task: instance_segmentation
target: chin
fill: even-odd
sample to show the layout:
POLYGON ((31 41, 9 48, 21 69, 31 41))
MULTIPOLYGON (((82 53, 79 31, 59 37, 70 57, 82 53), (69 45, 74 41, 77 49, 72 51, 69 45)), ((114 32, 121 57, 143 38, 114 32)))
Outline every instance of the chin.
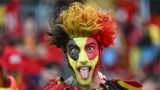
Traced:
POLYGON ((90 76, 89 78, 84 80, 85 79, 81 79, 81 77, 79 78, 77 78, 77 82, 81 85, 83 86, 87 86, 91 84, 92 80, 90 76))
POLYGON ((87 86, 91 84, 92 80, 90 79, 86 80, 82 80, 78 81, 79 84, 83 86, 87 86))
POLYGON ((93 71, 91 66, 81 66, 77 68, 76 71, 77 72, 76 75, 76 80, 78 83, 79 84, 83 86, 87 86, 91 84, 92 83, 92 79, 93 73, 92 74, 93 71))

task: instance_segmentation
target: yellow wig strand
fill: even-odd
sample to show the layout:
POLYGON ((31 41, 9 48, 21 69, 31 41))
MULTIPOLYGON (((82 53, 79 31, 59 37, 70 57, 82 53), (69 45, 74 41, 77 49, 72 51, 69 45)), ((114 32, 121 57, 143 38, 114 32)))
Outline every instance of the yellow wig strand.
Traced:
POLYGON ((71 4, 68 9, 63 11, 60 15, 60 19, 64 22, 63 23, 61 26, 65 29, 64 30, 71 38, 76 37, 84 37, 89 36, 94 32, 97 30, 101 30, 102 28, 100 24, 97 24, 97 23, 99 19, 97 12, 99 12, 96 9, 90 6, 85 6, 80 3, 76 2, 76 3, 71 4))

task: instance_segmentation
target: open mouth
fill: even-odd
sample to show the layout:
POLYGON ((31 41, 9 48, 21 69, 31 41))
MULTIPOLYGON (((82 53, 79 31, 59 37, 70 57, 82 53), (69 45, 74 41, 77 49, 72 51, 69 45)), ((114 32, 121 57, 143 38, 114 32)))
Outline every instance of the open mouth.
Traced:
POLYGON ((87 66, 82 66, 84 67, 79 67, 78 70, 82 79, 88 79, 90 74, 91 67, 87 66))

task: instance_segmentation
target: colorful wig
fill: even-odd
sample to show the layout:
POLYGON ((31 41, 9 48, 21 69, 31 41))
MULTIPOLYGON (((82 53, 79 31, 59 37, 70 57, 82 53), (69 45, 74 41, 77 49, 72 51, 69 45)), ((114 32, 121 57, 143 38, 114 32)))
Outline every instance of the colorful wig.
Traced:
POLYGON ((107 47, 113 44, 116 32, 116 24, 113 17, 108 13, 104 13, 90 6, 86 6, 81 4, 81 3, 76 2, 72 4, 67 8, 60 13, 59 17, 51 17, 49 20, 50 27, 47 31, 47 33, 50 39, 52 45, 53 44, 63 49, 65 49, 65 48, 67 41, 73 38, 78 37, 92 37, 96 39, 100 46, 101 47, 107 47))

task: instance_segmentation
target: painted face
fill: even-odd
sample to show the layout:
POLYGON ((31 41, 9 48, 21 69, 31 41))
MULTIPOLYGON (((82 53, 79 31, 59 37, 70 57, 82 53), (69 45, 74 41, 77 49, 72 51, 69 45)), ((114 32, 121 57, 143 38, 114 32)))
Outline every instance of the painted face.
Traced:
POLYGON ((97 41, 93 38, 91 37, 85 38, 79 37, 81 38, 74 38, 74 39, 69 41, 67 44, 67 53, 68 59, 70 66, 72 69, 74 73, 75 77, 75 78, 79 84, 84 85, 88 85, 92 82, 92 78, 94 78, 94 74, 97 70, 97 68, 99 57, 99 52, 98 45, 97 41))

